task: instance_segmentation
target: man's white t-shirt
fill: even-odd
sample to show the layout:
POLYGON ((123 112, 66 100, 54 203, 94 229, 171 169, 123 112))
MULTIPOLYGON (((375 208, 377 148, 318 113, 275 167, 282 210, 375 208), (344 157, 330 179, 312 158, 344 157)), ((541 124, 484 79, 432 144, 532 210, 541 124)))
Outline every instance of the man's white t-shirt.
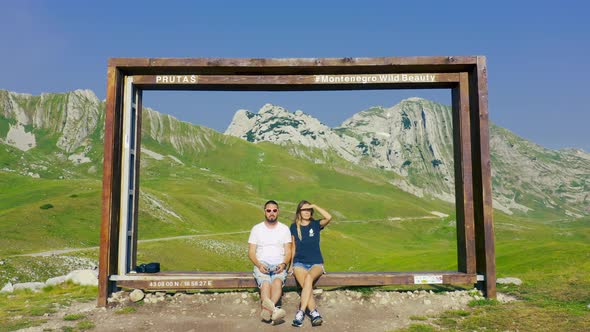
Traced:
POLYGON ((269 264, 277 265, 284 262, 284 244, 291 242, 291 236, 289 228, 285 225, 277 221, 276 227, 271 228, 267 227, 264 222, 257 224, 252 228, 248 242, 252 244, 256 244, 256 257, 259 261, 263 261, 269 264))

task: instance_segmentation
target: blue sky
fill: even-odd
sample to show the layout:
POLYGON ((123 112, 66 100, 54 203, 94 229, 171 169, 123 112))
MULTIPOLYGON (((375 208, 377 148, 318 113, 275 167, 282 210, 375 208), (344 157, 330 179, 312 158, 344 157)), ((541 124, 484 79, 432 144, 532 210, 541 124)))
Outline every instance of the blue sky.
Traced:
MULTIPOLYGON (((219 1, 215 2, 163 1, 55 1, 3 0, 0 4, 0 28, 2 32, 0 58, 0 89, 24 93, 63 92, 79 89, 92 89, 101 100, 105 98, 107 60, 111 57, 186 57, 285 58, 413 56, 486 55, 488 64, 489 106, 491 121, 547 148, 575 147, 590 151, 590 108, 589 104, 590 48, 589 5, 584 1, 393 1, 359 1, 345 6, 341 1, 219 1)), ((405 97, 419 96, 450 104, 450 91, 412 90, 414 91, 278 92, 145 92, 144 105, 187 121, 223 131, 229 123, 234 112, 241 107, 255 112, 266 102, 278 104, 292 111, 299 109, 315 116, 330 126, 336 126, 353 114, 374 105, 392 106, 405 97)))

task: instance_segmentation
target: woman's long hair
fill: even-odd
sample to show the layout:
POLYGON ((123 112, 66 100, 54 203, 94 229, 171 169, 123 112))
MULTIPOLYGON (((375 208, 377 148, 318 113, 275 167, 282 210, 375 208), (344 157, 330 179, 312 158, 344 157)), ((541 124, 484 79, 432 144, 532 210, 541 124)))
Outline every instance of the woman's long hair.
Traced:
MULTIPOLYGON (((307 200, 302 200, 298 205, 296 211, 294 222, 295 223, 297 228, 297 232, 299 240, 302 240, 301 229, 301 223, 302 219, 301 214, 301 210, 302 206, 306 204, 310 204, 307 200)), ((311 210, 310 221, 312 216, 313 218, 313 209, 311 209, 311 210)))

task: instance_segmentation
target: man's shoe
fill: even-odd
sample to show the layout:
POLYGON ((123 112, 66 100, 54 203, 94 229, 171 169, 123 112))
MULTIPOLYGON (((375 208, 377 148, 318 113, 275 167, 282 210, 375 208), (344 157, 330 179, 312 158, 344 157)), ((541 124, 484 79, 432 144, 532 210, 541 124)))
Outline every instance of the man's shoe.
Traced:
POLYGON ((275 306, 271 299, 265 298, 262 302, 262 308, 267 310, 272 313, 275 309, 275 306))
POLYGON ((264 322, 269 323, 271 322, 271 312, 264 308, 263 308, 260 313, 260 317, 264 322))
POLYGON ((269 299, 264 299, 262 302, 262 309, 260 315, 261 319, 268 323, 270 323, 272 316, 273 313, 275 309, 274 303, 269 299))
POLYGON ((322 325, 323 321, 323 320, 317 309, 315 309, 310 313, 312 326, 318 326, 322 325))
POLYGON ((274 322, 282 320, 286 315, 286 313, 284 309, 275 307, 274 311, 272 312, 271 319, 274 322))
POLYGON ((292 326, 299 327, 300 327, 303 325, 304 317, 304 311, 300 310, 298 310, 292 323, 292 326))

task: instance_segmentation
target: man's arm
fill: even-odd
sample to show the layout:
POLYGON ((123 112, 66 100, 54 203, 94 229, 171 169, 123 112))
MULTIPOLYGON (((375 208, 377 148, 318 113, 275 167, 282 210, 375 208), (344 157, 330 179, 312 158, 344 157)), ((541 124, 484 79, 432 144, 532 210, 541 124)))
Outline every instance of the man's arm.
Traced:
POLYGON ((293 265, 295 253, 296 246, 295 237, 293 236, 291 236, 292 241, 291 244, 291 251, 289 265, 289 269, 288 271, 289 273, 293 273, 293 265))
POLYGON ((257 245, 253 243, 249 243, 248 256, 249 258, 252 262, 262 273, 267 274, 269 273, 265 265, 262 264, 256 257, 256 247, 257 245))
POLYGON ((286 242, 288 243, 284 243, 284 257, 283 262, 279 265, 279 269, 275 272, 280 273, 287 268, 288 265, 291 260, 292 254, 291 248, 292 244, 291 242, 286 242))

